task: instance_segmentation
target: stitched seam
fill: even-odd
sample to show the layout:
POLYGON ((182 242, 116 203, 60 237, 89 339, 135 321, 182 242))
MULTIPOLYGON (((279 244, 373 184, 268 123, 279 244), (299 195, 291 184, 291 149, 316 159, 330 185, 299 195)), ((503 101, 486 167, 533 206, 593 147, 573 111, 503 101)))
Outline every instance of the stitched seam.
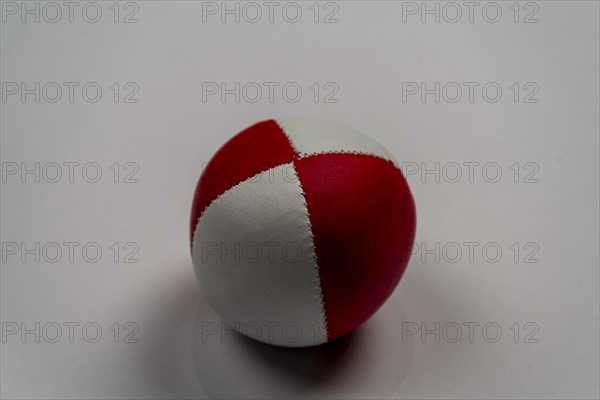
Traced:
POLYGON ((294 156, 294 160, 300 158, 302 154, 294 143, 292 139, 287 133, 283 127, 279 122, 277 119, 273 119, 273 120, 286 138, 288 142, 293 150, 295 154, 294 156))
POLYGON ((321 313, 324 325, 325 333, 325 343, 328 339, 328 331, 329 333, 327 316, 325 310, 325 303, 322 285, 321 284, 318 261, 318 259, 314 237, 313 229, 305 193, 299 176, 294 162, 292 162, 294 174, 297 180, 299 189, 300 189, 303 205, 306 211, 306 221, 308 226, 313 248, 314 262, 316 271, 317 281, 316 283, 319 289, 320 304, 321 308, 321 313))
POLYGON ((353 150, 323 151, 325 152, 309 153, 301 152, 294 143, 291 137, 287 133, 283 127, 277 119, 273 119, 284 135, 287 139, 295 154, 292 161, 306 158, 319 155, 328 154, 347 154, 362 155, 374 157, 391 163, 394 167, 396 169, 402 173, 400 168, 393 159, 388 158, 375 154, 363 151, 353 150))
POLYGON ((334 154, 343 154, 362 155, 371 157, 379 159, 387 162, 393 165, 395 169, 396 169, 402 173, 401 169, 396 164, 393 160, 374 154, 366 152, 360 151, 341 150, 339 151, 327 151, 315 153, 299 153, 299 160, 321 155, 334 154))
POLYGON ((401 172, 402 172, 393 159, 386 158, 382 156, 375 154, 363 151, 353 150, 323 151, 325 152, 309 153, 301 152, 294 143, 292 138, 288 135, 286 131, 281 124, 277 119, 273 119, 284 135, 287 139, 292 148, 297 155, 292 160, 307 158, 313 156, 327 154, 347 154, 364 155, 382 159, 393 164, 394 167, 401 172))
POLYGON ((205 206, 201 212, 196 223, 194 228, 194 232, 192 236, 191 249, 193 253, 193 247, 198 226, 200 220, 206 211, 211 205, 233 189, 239 186, 249 180, 272 169, 274 169, 293 162, 294 158, 292 159, 286 162, 279 164, 275 166, 266 168, 234 185, 230 187, 218 195, 205 206))

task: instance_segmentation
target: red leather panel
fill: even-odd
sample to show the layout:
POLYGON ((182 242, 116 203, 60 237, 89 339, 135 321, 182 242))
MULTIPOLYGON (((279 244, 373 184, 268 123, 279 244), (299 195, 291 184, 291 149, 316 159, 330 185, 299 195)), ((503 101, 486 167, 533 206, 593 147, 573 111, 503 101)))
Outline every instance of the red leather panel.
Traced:
POLYGON ((328 341, 334 340, 348 333, 367 320, 389 297, 399 281, 407 265, 415 233, 416 217, 414 202, 408 186, 400 171, 390 162, 373 156, 356 154, 322 154, 294 161, 305 193, 311 221, 328 326, 328 341))

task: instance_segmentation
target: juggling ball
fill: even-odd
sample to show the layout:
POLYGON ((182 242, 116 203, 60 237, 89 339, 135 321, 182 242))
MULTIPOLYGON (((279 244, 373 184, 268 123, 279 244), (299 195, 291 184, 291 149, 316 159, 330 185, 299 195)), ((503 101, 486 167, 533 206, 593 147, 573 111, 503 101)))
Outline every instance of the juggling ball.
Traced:
POLYGON ((204 167, 195 191, 191 214, 190 233, 193 264, 206 299, 224 322, 224 329, 237 331, 263 342, 290 347, 306 347, 332 341, 354 330, 372 316, 392 293, 406 269, 415 234, 416 218, 413 197, 396 161, 384 147, 358 131, 332 122, 302 118, 285 118, 262 121, 244 130, 225 143, 204 167))

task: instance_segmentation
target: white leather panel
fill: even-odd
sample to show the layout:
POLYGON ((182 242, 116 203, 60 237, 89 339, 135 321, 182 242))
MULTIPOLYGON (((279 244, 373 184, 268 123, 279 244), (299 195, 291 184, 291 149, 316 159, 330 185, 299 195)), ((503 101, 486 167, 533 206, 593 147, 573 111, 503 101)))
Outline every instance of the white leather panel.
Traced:
POLYGON ((248 335, 264 342, 291 347, 309 346, 326 342, 326 323, 312 234, 305 199, 293 164, 285 164, 259 174, 233 187, 218 198, 208 207, 200 218, 194 234, 192 255, 196 271, 206 297, 212 306, 229 325, 248 335))

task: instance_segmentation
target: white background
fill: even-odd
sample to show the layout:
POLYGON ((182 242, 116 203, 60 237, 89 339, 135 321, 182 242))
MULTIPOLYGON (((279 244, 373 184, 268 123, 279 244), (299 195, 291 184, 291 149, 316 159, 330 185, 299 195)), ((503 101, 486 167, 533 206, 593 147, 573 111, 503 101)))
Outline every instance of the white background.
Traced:
MULTIPOLYGON (((95 24, 82 18, 83 2, 78 4, 71 24, 66 6, 56 24, 4 12, 1 30, 1 79, 4 83, 80 83, 70 104, 66 85, 61 100, 49 103, 50 91, 36 103, 33 95, 9 95, 3 86, 1 138, 3 171, 16 163, 31 168, 53 162, 99 163, 103 176, 97 184, 84 181, 80 165, 70 183, 66 166, 57 184, 31 175, 7 175, 2 184, 1 322, 4 336, 1 353, 1 395, 6 398, 370 397, 415 398, 599 398, 598 116, 599 56, 598 2, 590 1, 544 1, 520 5, 517 24, 512 1, 497 3, 503 14, 496 24, 485 20, 480 2, 470 23, 466 6, 459 22, 449 23, 455 12, 447 7, 438 24, 432 15, 409 15, 410 4, 387 1, 337 2, 336 23, 322 23, 333 6, 320 5, 319 23, 314 23, 313 1, 299 3, 303 13, 299 23, 286 22, 279 5, 270 24, 267 13, 256 23, 205 14, 201 2, 137 1, 136 23, 123 23, 123 17, 136 9, 120 4, 119 22, 115 23, 112 2, 99 2, 103 17, 95 24), (320 116, 355 127, 380 141, 406 166, 441 170, 438 183, 434 174, 407 176, 418 208, 417 245, 441 249, 431 254, 416 253, 392 298, 364 327, 336 345, 302 350, 288 350, 203 332, 219 321, 204 302, 191 265, 188 238, 189 206, 202 165, 229 137, 258 120, 285 115, 320 116), (203 102, 202 82, 280 83, 272 103, 264 96, 256 103, 211 95, 203 102), (452 91, 436 103, 433 95, 403 97, 403 82, 425 82, 430 89, 438 82, 479 82, 470 103, 465 85, 462 99, 451 104, 452 91), (5 251, 8 242, 21 244, 79 242, 72 263, 66 253, 55 263, 5 251), (302 97, 295 104, 281 96, 281 86, 293 81, 303 88, 302 97), (96 264, 81 258, 82 245, 96 242, 104 253, 96 264), (81 87, 95 81, 104 91, 96 104, 82 98, 81 87), (481 87, 491 81, 502 87, 502 97, 495 103, 482 97, 481 87), (434 334, 402 336, 403 329, 423 324, 430 330, 440 323, 438 344, 434 334), (93 344, 81 332, 87 322, 102 327, 102 336, 93 344), (137 244, 136 264, 122 262, 128 241, 137 244), (123 183, 126 162, 137 164, 136 183, 123 183), (322 101, 327 81, 338 87, 335 104, 322 101), (127 81, 137 86, 136 103, 124 103, 127 81), (34 329, 40 323, 39 344, 34 334, 7 334, 13 327, 34 329), (485 259, 482 249, 488 242, 503 249, 496 263, 493 248, 485 259), (481 170, 487 162, 499 166, 503 176, 494 184, 495 169, 481 170), (453 161, 463 166, 461 179, 451 184, 455 172, 453 161), (465 162, 479 163, 471 183, 465 162), (125 343, 125 336, 137 325, 136 343, 125 343), (453 323, 462 327, 462 336, 453 344, 453 323), (472 261, 464 242, 478 242, 472 261), (310 87, 316 81, 322 89, 316 103, 310 87), (116 241, 122 247, 116 263, 110 247, 116 241), (72 344, 65 323, 77 323, 72 344), (53 344, 54 324, 62 326, 62 336, 53 344), (121 171, 116 184, 110 166, 117 162, 121 171), (533 86, 537 103, 523 102, 533 86), (516 81, 521 89, 517 102, 510 87, 516 81), (534 11, 538 23, 524 23, 524 18, 534 11), (121 89, 118 99, 109 87, 116 81, 121 89), (534 263, 524 263, 525 256, 535 249, 534 263), (491 343, 497 325, 503 330, 496 343, 491 343), (467 322, 478 323, 470 340, 467 322), (118 344, 110 327, 119 322, 118 344), (534 168, 536 183, 523 181, 534 168), (463 253, 454 263, 455 251, 457 242, 463 253), (516 241, 520 250, 516 260, 511 246, 516 241), (520 170, 515 182, 514 162, 520 170)), ((495 18, 495 9, 486 8, 488 20, 495 18)))

